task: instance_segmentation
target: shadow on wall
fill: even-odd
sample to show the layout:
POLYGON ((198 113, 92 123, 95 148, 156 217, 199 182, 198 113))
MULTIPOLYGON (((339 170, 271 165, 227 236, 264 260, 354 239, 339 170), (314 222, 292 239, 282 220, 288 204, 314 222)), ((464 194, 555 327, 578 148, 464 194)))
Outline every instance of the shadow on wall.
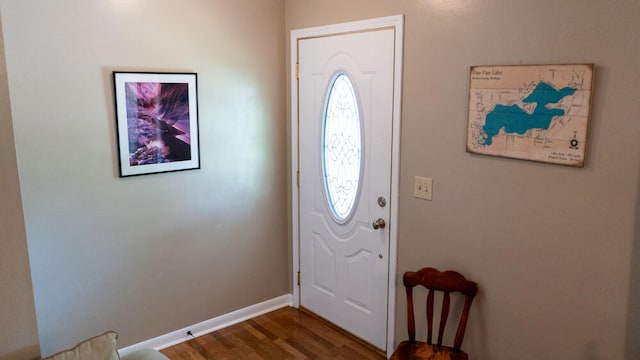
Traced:
POLYGON ((34 360, 39 358, 40 353, 28 257, 18 179, 13 130, 5 56, 2 14, 0 13, 0 196, 0 249, 0 294, 0 323, 2 327, 0 338, 0 360, 30 359, 34 360))
POLYGON ((640 175, 638 178, 638 191, 636 195, 635 221, 634 238, 632 248, 630 272, 630 281, 626 332, 625 347, 625 359, 630 360, 637 360, 640 353, 640 175))

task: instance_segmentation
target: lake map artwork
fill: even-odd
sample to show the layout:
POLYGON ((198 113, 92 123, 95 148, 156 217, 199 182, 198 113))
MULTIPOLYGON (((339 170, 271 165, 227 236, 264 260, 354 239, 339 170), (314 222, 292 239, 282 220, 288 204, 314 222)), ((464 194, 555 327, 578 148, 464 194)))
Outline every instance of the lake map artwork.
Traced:
POLYGON ((471 67, 467 137, 467 151, 473 153, 529 160, 579 167, 584 167, 585 161, 589 115, 593 78, 593 64, 576 64, 574 65, 529 65, 477 66, 471 67))

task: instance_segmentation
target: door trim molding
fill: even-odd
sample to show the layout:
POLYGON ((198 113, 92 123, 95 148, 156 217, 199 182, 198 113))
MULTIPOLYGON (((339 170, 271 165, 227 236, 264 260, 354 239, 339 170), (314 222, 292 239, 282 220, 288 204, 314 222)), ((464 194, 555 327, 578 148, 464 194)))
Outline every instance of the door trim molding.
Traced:
POLYGON ((386 351, 389 357, 394 348, 397 266, 398 223, 399 179, 401 103, 404 26, 404 15, 392 16, 296 30, 292 30, 290 36, 291 55, 290 60, 291 102, 291 171, 292 257, 292 305, 297 308, 300 306, 300 290, 298 284, 298 273, 300 269, 299 222, 299 196, 298 181, 299 159, 299 122, 297 69, 298 55, 298 42, 306 38, 329 36, 339 34, 373 30, 383 28, 393 28, 395 33, 394 75, 392 135, 391 192, 389 228, 390 235, 389 254, 389 266, 386 351))

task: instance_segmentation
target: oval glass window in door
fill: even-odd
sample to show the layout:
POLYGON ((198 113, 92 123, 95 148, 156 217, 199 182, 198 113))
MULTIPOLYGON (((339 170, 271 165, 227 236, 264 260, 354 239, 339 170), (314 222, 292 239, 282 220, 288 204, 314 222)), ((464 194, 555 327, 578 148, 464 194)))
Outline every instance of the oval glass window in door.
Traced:
POLYGON ((338 73, 334 78, 327 95, 326 100, 322 134, 322 164, 326 197, 334 219, 341 224, 347 222, 351 216, 359 193, 362 168, 362 133, 358 102, 354 87, 349 77, 344 73, 338 73))

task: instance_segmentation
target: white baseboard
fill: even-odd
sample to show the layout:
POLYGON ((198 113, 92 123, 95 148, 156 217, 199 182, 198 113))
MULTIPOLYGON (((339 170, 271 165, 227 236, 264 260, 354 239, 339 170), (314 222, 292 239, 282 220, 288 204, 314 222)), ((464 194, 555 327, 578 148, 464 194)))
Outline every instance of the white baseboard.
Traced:
POLYGON ((187 335, 187 331, 191 331, 194 337, 197 337, 235 324, 258 316, 287 306, 292 306, 292 294, 287 294, 282 296, 275 298, 234 311, 172 332, 167 334, 156 337, 118 350, 121 356, 127 355, 127 354, 137 350, 150 348, 160 350, 192 339, 192 337, 187 335))

